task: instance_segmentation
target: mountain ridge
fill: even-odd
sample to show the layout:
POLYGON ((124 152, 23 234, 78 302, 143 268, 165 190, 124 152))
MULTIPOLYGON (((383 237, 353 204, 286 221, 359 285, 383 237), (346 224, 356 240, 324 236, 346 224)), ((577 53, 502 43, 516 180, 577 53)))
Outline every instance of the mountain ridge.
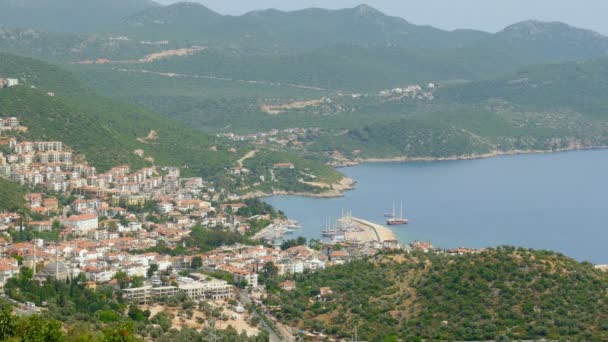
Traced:
POLYGON ((151 0, 96 0, 92 1, 72 0, 0 0, 0 23, 4 26, 20 28, 31 28, 48 31, 77 33, 90 32, 115 24, 122 18, 150 7, 156 7, 161 5, 151 0))

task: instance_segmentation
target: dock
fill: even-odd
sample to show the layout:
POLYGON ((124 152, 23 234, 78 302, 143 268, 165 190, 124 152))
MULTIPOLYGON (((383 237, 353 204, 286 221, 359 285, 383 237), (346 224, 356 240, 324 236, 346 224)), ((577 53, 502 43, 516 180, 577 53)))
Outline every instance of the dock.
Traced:
POLYGON ((345 232, 345 240, 348 241, 365 243, 366 242, 377 242, 394 241, 398 239, 392 230, 384 226, 373 223, 359 218, 349 216, 341 219, 342 224, 350 225, 356 228, 355 230, 345 232))

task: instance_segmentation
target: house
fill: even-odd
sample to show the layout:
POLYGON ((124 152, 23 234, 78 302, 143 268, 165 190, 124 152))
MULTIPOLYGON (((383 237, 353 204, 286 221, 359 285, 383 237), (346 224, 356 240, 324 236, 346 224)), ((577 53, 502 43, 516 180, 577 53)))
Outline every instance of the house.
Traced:
POLYGON ((333 250, 330 254, 331 259, 334 261, 340 260, 343 261, 347 261, 349 257, 349 255, 347 251, 345 250, 333 250))
POLYGON ((8 259, 0 259, 0 286, 4 286, 7 280, 14 276, 19 274, 20 268, 18 265, 17 260, 13 258, 8 259))
POLYGON ((221 265, 216 268, 219 270, 227 272, 233 275, 235 283, 239 284, 245 281, 247 285, 253 288, 257 288, 258 284, 258 274, 245 269, 228 265, 221 265))
POLYGON ((98 216, 95 214, 85 214, 79 215, 72 216, 66 219, 63 223, 67 226, 72 227, 76 234, 86 234, 88 231, 93 230, 98 228, 98 216))
POLYGON ((287 291, 291 291, 296 289, 296 284, 295 282, 290 280, 287 280, 280 283, 279 282, 279 287, 284 290, 287 291))
POLYGON ((274 168, 281 169, 294 169, 295 167, 296 166, 292 163, 288 162, 284 163, 277 163, 273 165, 274 168))
POLYGON ((50 211, 54 211, 58 210, 58 199, 54 197, 52 197, 43 200, 43 206, 49 210, 50 211))
POLYGON ((160 202, 157 204, 157 208, 161 214, 166 214, 170 212, 173 211, 173 203, 169 202, 160 202))
POLYGON ((30 208, 34 208, 41 207, 43 202, 42 203, 43 194, 39 193, 31 193, 27 195, 27 199, 30 206, 30 208))
POLYGON ((32 221, 34 222, 30 222, 30 227, 38 232, 47 231, 51 231, 52 229, 52 222, 50 221, 32 221))

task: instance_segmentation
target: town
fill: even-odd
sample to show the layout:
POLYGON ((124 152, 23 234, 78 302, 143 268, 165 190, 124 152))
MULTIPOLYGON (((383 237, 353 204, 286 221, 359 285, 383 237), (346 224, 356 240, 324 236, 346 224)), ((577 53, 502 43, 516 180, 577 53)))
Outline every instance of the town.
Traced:
MULTIPOLYGON (((353 237, 337 241, 285 240, 285 235, 295 232, 300 226, 254 200, 239 201, 234 195, 221 202, 219 194, 226 192, 199 177, 183 178, 179 168, 151 166, 133 170, 127 165, 116 166, 105 172, 99 172, 87 163, 85 156, 79 155, 61 141, 30 141, 22 137, 27 130, 17 117, 0 118, 0 177, 11 180, 29 189, 24 197, 26 205, 23 210, 0 213, 0 286, 5 286, 10 279, 20 275, 24 266, 32 271, 32 277, 39 282, 81 280, 92 290, 100 286, 112 286, 117 296, 143 307, 160 311, 169 310, 164 303, 168 298, 178 297, 199 302, 211 302, 231 324, 254 335, 260 330, 250 319, 258 314, 244 311, 245 304, 262 305, 265 288, 258 279, 270 269, 284 280, 279 287, 288 291, 298 285, 289 278, 293 275, 310 272, 345 263, 356 258, 373 255, 380 250, 401 248, 393 234, 382 239, 368 238, 378 235, 363 231, 351 233, 353 237), (214 242, 202 242, 212 236, 217 236, 214 242)), ((276 163, 275 169, 294 169, 292 163, 276 163)), ((29 312, 44 310, 30 303, 25 307, 29 312)), ((196 325, 192 319, 182 324, 196 325)))

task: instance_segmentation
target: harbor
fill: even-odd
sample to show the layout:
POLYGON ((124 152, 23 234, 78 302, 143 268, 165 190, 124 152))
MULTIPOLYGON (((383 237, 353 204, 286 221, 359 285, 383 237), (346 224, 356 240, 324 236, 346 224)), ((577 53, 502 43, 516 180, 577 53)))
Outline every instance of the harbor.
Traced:
MULTIPOLYGON (((388 227, 355 217, 348 213, 334 222, 328 221, 326 229, 321 231, 321 235, 316 239, 321 239, 325 242, 334 243, 363 244, 374 243, 378 243, 382 244, 387 242, 391 243, 398 244, 398 238, 394 232, 388 227)), ((278 244, 291 236, 297 236, 297 230, 301 228, 298 222, 293 220, 281 220, 272 223, 254 235, 255 239, 262 240, 272 244, 278 244)))
POLYGON ((300 224, 296 221, 292 220, 277 220, 260 231, 254 235, 254 239, 261 240, 274 244, 283 240, 286 236, 294 234, 296 230, 301 228, 300 224))

